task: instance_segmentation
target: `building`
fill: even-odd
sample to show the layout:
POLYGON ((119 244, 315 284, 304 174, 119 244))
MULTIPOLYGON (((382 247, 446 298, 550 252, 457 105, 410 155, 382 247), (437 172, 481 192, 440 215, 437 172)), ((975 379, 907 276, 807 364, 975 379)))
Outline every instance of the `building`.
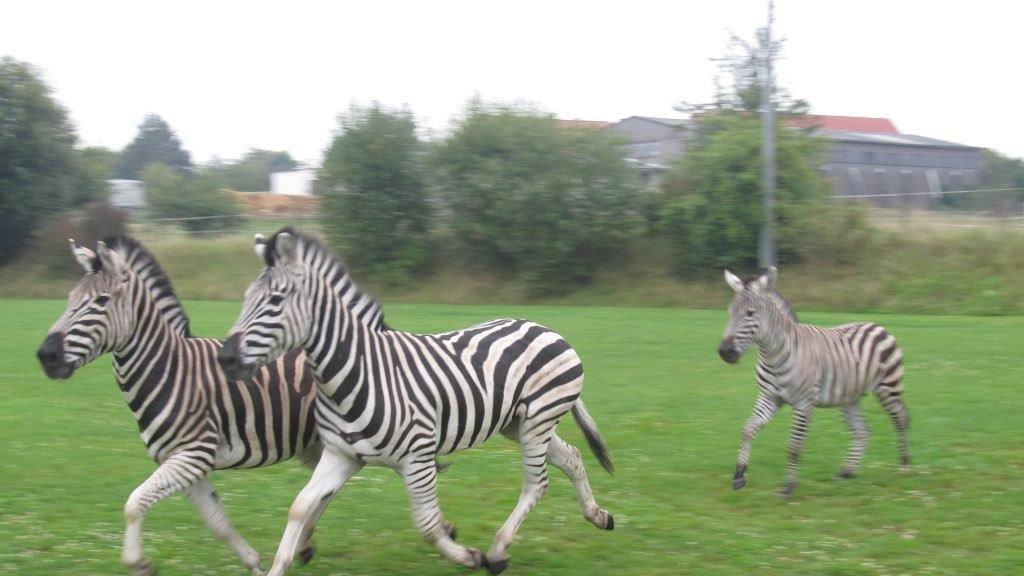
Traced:
POLYGON ((313 194, 313 185, 316 179, 316 170, 310 169, 300 169, 284 172, 275 172, 270 175, 271 193, 278 195, 287 195, 308 196, 313 194))
POLYGON ((627 160, 634 164, 640 175, 642 183, 649 188, 656 188, 660 183, 660 178, 671 162, 683 154, 693 134, 692 122, 686 119, 637 116, 632 116, 607 126, 606 131, 623 137, 628 143, 627 160))
MULTIPOLYGON (((786 120, 789 127, 807 129, 830 142, 828 162, 820 169, 833 183, 835 194, 841 196, 865 196, 874 204, 881 206, 904 206, 925 207, 943 191, 968 189, 978 184, 982 149, 917 135, 901 134, 890 119, 849 116, 806 115, 786 120), (904 197, 879 195, 913 193, 904 197)), ((694 120, 633 116, 610 125, 606 130, 624 137, 628 142, 627 159, 636 166, 645 185, 651 188, 657 187, 663 174, 674 160, 684 154, 695 133, 694 120)))
POLYGON ((134 214, 139 212, 144 209, 146 204, 144 187, 142 182, 138 180, 118 179, 106 180, 110 188, 109 204, 130 214, 134 214))
POLYGON ((944 191, 971 189, 978 185, 982 149, 917 135, 844 131, 821 129, 815 132, 832 142, 829 161, 821 170, 830 179, 836 196, 865 196, 873 204, 884 207, 912 207, 925 208, 944 191))

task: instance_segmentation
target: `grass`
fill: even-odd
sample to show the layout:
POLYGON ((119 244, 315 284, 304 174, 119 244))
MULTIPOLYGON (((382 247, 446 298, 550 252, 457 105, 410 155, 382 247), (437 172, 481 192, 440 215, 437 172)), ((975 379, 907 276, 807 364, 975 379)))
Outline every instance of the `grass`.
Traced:
MULTIPOLYGON (((746 489, 734 493, 729 486, 741 425, 753 404, 752 357, 735 367, 721 363, 714 351, 725 321, 724 311, 557 307, 500 307, 405 304, 387 306, 389 322, 414 331, 441 331, 498 316, 529 317, 559 330, 579 349, 587 370, 584 396, 612 449, 619 471, 613 478, 600 471, 571 420, 564 421, 560 433, 584 450, 596 496, 616 517, 615 532, 599 532, 581 518, 569 482, 555 470, 550 491, 524 525, 511 551, 509 574, 783 574, 788 575, 1009 574, 1024 566, 1024 457, 1021 441, 1021 410, 1024 406, 1024 366, 1019 357, 1024 318, 935 317, 870 315, 897 335, 907 355, 907 399, 912 418, 913 471, 897 472, 894 434, 877 403, 866 398, 866 412, 873 435, 860 477, 836 481, 849 438, 837 410, 818 410, 812 422, 796 497, 787 504, 775 496, 783 475, 790 411, 784 410, 756 441, 746 489)), ((85 368, 67 382, 45 380, 32 353, 65 305, 54 300, 0 300, 0 345, 5 352, 0 361, 0 574, 117 574, 123 526, 121 506, 132 489, 152 471, 131 416, 118 393, 106 357, 85 368)), ((401 481, 387 469, 365 469, 339 495, 318 527, 319 555, 296 575, 467 574, 441 558, 413 529, 401 481)), ((453 466, 441 479, 442 506, 466 544, 485 549, 520 492, 517 448, 500 438, 482 447, 449 458, 453 466)), ((213 478, 237 527, 269 561, 283 529, 287 507, 310 473, 291 462, 268 469, 217 473, 213 478)), ((226 546, 212 538, 185 499, 177 495, 155 506, 145 524, 145 546, 165 576, 245 573, 226 546)), ((239 310, 236 302, 188 302, 197 334, 222 335, 239 310)), ((806 320, 826 324, 845 322, 865 315, 805 313, 806 320)))
MULTIPOLYGON (((876 229, 869 244, 858 247, 862 257, 845 265, 807 263, 782 266, 781 285, 786 296, 808 308, 819 310, 932 314, 1009 315, 1024 314, 1024 266, 1020 266, 1020 254, 1024 253, 1024 233, 1014 229, 978 230, 948 229, 942 232, 916 226, 898 232, 876 229)), ((442 241, 433 268, 414 281, 398 287, 376 283, 356 269, 353 274, 376 295, 388 302, 424 302, 458 304, 520 304, 710 308, 719 307, 728 293, 718 271, 684 278, 669 272, 671 256, 658 241, 640 238, 621 261, 607 263, 590 283, 562 295, 539 298, 508 272, 468 268, 458 250, 442 241)), ((159 228, 143 228, 134 231, 165 267, 182 298, 205 300, 236 300, 261 266, 252 249, 252 234, 189 237, 159 228)), ((42 254, 29 251, 15 263, 0 268, 0 297, 63 298, 79 271, 64 242, 57 240, 42 254)), ((246 225, 270 233, 275 222, 257 222, 246 225)))

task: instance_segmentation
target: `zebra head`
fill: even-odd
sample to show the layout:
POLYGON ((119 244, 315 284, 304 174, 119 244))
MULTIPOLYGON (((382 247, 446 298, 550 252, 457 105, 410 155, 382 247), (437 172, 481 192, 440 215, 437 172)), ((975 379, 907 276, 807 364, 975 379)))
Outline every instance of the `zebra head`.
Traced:
POLYGON ((96 253, 69 240, 73 254, 86 273, 69 293, 66 310, 53 326, 37 352, 37 356, 47 376, 54 379, 67 379, 77 369, 106 352, 117 349, 127 338, 131 330, 132 307, 128 288, 129 272, 121 256, 102 242, 98 242, 96 253))
POLYGON ((309 309, 312 298, 307 297, 309 278, 300 262, 295 237, 287 232, 279 232, 268 241, 257 233, 254 247, 257 254, 265 260, 266 267, 246 291, 242 310, 218 355, 218 361, 227 376, 232 379, 247 379, 263 366, 273 361, 286 352, 304 343, 311 328, 311 313, 309 309))
MULTIPOLYGON (((718 349, 719 354, 726 363, 737 363, 741 357, 761 335, 761 331, 770 316, 771 307, 779 308, 781 297, 776 290, 778 272, 775 267, 770 267, 768 271, 754 278, 743 280, 728 270, 724 272, 725 280, 735 293, 729 307, 730 320, 718 349)), ((792 318, 796 317, 787 304, 786 308, 790 312, 782 312, 792 318)))

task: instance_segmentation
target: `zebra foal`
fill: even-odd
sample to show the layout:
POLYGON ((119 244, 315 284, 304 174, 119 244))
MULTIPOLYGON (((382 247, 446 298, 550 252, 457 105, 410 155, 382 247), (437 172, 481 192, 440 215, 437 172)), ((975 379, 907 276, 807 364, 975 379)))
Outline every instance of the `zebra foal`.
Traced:
MULTIPOLYGON (((48 377, 66 380, 79 368, 107 352, 113 352, 115 376, 123 396, 134 415, 149 455, 159 464, 155 472, 132 492, 124 508, 126 524, 122 561, 134 576, 155 575, 155 566, 142 550, 142 522, 151 505, 181 490, 196 507, 212 532, 227 543, 254 576, 264 575, 259 555, 233 527, 207 475, 215 469, 262 467, 297 456, 311 465, 319 458, 321 448, 315 427, 315 382, 300 351, 290 352, 244 380, 228 380, 219 369, 215 357, 222 344, 218 340, 190 337, 188 319, 168 279, 153 256, 137 241, 122 235, 97 244, 97 253, 71 242, 72 252, 86 272, 69 294, 67 307, 36 354, 48 377)), ((310 530, 301 534, 301 557, 305 563, 313 556, 310 530)))
POLYGON ((557 333, 526 320, 495 320, 454 332, 428 335, 413 334, 386 328, 380 305, 353 282, 343 264, 315 239, 285 228, 267 241, 257 236, 256 249, 267 266, 247 291, 241 313, 218 359, 231 377, 244 377, 294 346, 303 346, 318 383, 317 422, 326 449, 309 482, 295 500, 270 574, 280 576, 290 568, 300 534, 313 528, 320 512, 354 474, 367 464, 391 467, 403 477, 411 502, 414 521, 420 533, 448 559, 471 568, 485 568, 495 575, 508 565, 508 549, 520 525, 548 489, 547 463, 560 469, 572 480, 584 517, 599 529, 612 530, 614 518, 595 501, 579 451, 554 433, 560 418, 570 410, 605 470, 612 471, 610 456, 594 422, 579 398, 583 383, 583 368, 575 350, 557 333), (523 458, 523 483, 519 501, 486 553, 457 544, 438 504, 435 457, 478 445, 498 432, 520 444, 523 458))
POLYGON ((765 274, 744 280, 725 270, 725 280, 735 293, 729 307, 730 321, 717 351, 725 362, 734 363, 754 344, 758 349, 756 376, 759 392, 753 411, 744 426, 732 485, 734 489, 744 488, 751 444, 756 434, 785 403, 794 409, 794 424, 789 443, 787 475, 781 494, 784 498, 791 495, 797 484, 798 462, 813 409, 817 407, 840 407, 852 434, 851 448, 839 476, 845 478, 853 476, 859 467, 867 443, 868 431, 860 410, 860 397, 869 391, 874 393, 890 417, 896 429, 901 467, 909 465, 907 433, 910 418, 902 399, 904 370, 901 350, 892 336, 881 326, 871 323, 852 323, 830 328, 800 324, 776 290, 778 271, 773 266, 765 274))

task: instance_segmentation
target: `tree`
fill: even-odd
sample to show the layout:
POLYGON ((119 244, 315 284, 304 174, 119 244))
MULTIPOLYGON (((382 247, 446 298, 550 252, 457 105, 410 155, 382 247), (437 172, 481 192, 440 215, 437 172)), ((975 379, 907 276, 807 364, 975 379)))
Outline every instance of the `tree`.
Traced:
POLYGON ((5 56, 0 61, 0 212, 4 220, 0 230, 0 263, 13 258, 42 220, 63 210, 71 200, 71 189, 75 171, 75 134, 66 112, 54 99, 49 88, 30 65, 5 56))
POLYGON ((1007 216, 1018 214, 1024 201, 1024 161, 1019 158, 1010 158, 992 150, 984 150, 981 154, 981 168, 978 172, 978 178, 979 190, 1018 189, 1013 191, 1003 192, 985 192, 978 194, 966 194, 960 196, 974 196, 976 201, 981 201, 985 196, 989 197, 986 204, 991 207, 999 214, 1007 216))
POLYGON ((108 180, 114 178, 116 165, 118 161, 117 153, 102 147, 89 147, 75 150, 74 161, 76 168, 76 177, 72 186, 73 204, 80 205, 94 201, 107 201, 110 192, 108 180))
MULTIPOLYGON (((715 93, 713 102, 701 103, 683 102, 676 106, 676 110, 696 115, 706 112, 727 110, 751 114, 757 114, 761 108, 762 92, 765 60, 771 57, 773 62, 779 58, 783 50, 785 40, 773 40, 768 51, 764 47, 764 37, 766 31, 763 27, 756 32, 753 42, 732 33, 726 45, 725 53, 720 57, 712 59, 719 69, 714 79, 715 93)), ((786 89, 776 85, 772 95, 773 104, 776 111, 786 115, 799 115, 808 113, 809 105, 805 100, 794 98, 786 89)))
POLYGON ((146 166, 142 173, 148 208, 152 215, 159 218, 191 218, 182 222, 183 226, 189 231, 212 230, 229 228, 237 223, 242 217, 239 205, 232 193, 222 188, 219 181, 210 175, 184 175, 162 164, 153 163, 146 166))
MULTIPOLYGON (((756 113, 761 107, 763 64, 766 58, 777 58, 782 46, 778 41, 766 52, 761 29, 757 42, 749 42, 732 35, 725 55, 718 59, 719 71, 715 101, 701 105, 682 104, 678 109, 691 112, 697 127, 695 139, 687 149, 686 155, 671 168, 664 182, 660 228, 675 251, 674 265, 681 272, 706 272, 724 267, 751 268, 757 264, 758 234, 763 221, 762 186, 761 123, 756 113)), ((817 170, 825 162, 825 142, 802 130, 789 129, 784 122, 775 131, 777 189, 775 197, 776 247, 780 263, 804 259, 846 261, 856 257, 860 240, 866 240, 868 227, 862 208, 833 201, 829 184, 817 170)), ((809 105, 781 90, 775 93, 772 104, 784 118, 806 113, 809 105)))
POLYGON ((453 134, 438 148, 435 159, 439 186, 451 214, 451 227, 469 254, 484 262, 519 273, 535 291, 562 290, 586 280, 638 230, 640 218, 636 208, 636 176, 623 158, 621 143, 608 135, 594 130, 561 128, 552 116, 522 107, 488 106, 472 101, 464 118, 454 126, 453 134))
POLYGON ((286 151, 272 151, 257 149, 252 149, 239 160, 232 162, 215 161, 204 169, 220 178, 224 186, 233 190, 250 192, 270 190, 270 175, 275 172, 295 170, 299 165, 286 151))
POLYGON ((140 125, 135 139, 122 150, 118 173, 119 177, 127 179, 138 179, 145 167, 152 163, 160 163, 184 174, 192 170, 192 164, 188 152, 183 149, 181 142, 165 121, 157 114, 148 114, 140 125))
MULTIPOLYGON (((759 224, 763 220, 762 205, 760 138, 761 127, 757 119, 733 114, 716 118, 717 128, 695 146, 672 168, 663 185, 666 201, 661 213, 661 228, 675 251, 674 263, 680 272, 719 270, 723 267, 750 268, 756 266, 759 224)), ((776 136, 777 182, 776 199, 777 247, 779 261, 784 263, 812 257, 827 258, 829 253, 839 259, 847 256, 863 222, 849 207, 837 205, 826 181, 816 169, 824 160, 824 142, 803 132, 780 127, 776 136)))
POLYGON ((415 133, 415 120, 408 110, 389 110, 375 103, 367 108, 355 106, 339 119, 339 129, 328 150, 317 180, 326 231, 331 242, 346 249, 346 259, 396 283, 405 279, 425 262, 426 253, 426 234, 430 218, 420 162, 420 144, 415 133))

